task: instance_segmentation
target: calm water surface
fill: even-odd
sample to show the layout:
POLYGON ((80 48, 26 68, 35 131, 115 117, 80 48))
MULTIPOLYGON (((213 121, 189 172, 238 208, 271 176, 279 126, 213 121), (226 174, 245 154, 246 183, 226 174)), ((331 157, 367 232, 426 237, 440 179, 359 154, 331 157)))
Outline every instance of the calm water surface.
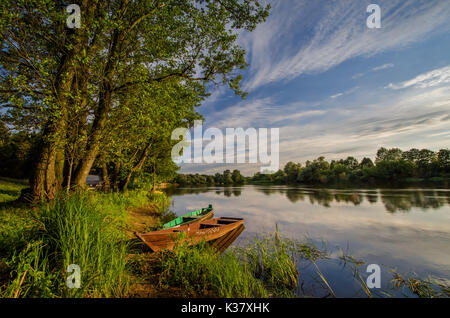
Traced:
MULTIPOLYGON (((241 244, 247 238, 259 233, 275 231, 276 224, 282 235, 292 238, 303 239, 307 238, 320 245, 325 242, 330 253, 331 260, 319 263, 320 270, 326 274, 328 280, 332 281, 334 292, 339 296, 358 296, 359 284, 353 277, 351 271, 345 269, 338 257, 342 254, 340 249, 348 251, 351 255, 368 263, 379 264, 383 269, 382 284, 385 288, 391 279, 389 269, 394 268, 403 273, 415 272, 422 277, 433 275, 450 280, 450 189, 332 189, 283 186, 248 186, 236 187, 180 188, 172 193, 172 210, 179 215, 213 203, 216 216, 244 217, 246 229, 235 244, 241 244)), ((321 292, 321 284, 312 277, 313 268, 302 268, 300 272, 310 289, 306 294, 313 292, 320 296, 326 296, 326 291, 321 292)), ((365 273, 365 267, 359 268, 365 273)))

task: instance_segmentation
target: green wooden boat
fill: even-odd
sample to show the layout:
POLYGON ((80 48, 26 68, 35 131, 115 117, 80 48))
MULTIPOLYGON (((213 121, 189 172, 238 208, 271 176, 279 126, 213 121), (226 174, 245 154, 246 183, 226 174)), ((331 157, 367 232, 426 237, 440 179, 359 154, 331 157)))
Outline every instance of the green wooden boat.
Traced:
POLYGON ((162 227, 164 229, 168 229, 174 227, 180 226, 181 225, 185 225, 196 222, 200 221, 204 221, 212 218, 214 214, 212 205, 209 205, 209 207, 193 211, 185 215, 179 217, 169 222, 164 224, 162 227))

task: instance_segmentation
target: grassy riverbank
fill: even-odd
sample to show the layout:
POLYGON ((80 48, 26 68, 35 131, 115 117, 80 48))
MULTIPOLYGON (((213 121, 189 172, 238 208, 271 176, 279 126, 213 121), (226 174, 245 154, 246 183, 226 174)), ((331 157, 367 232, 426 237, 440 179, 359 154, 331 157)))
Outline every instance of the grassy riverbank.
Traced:
MULTIPOLYGON (((316 263, 327 260, 329 255, 326 249, 317 247, 308 242, 298 242, 283 238, 276 232, 256 237, 243 246, 233 246, 220 256, 206 245, 189 248, 181 245, 173 251, 156 254, 149 253, 146 247, 134 237, 133 231, 150 231, 174 216, 167 210, 170 200, 166 195, 135 190, 124 193, 104 193, 90 192, 61 197, 52 202, 33 207, 15 203, 22 189, 28 184, 24 181, 0 178, 0 297, 274 297, 317 296, 309 293, 299 293, 298 283, 305 274, 298 266, 298 262, 305 262, 315 270, 314 275, 329 295, 339 297, 333 290, 333 282, 327 280, 327 273, 320 270, 316 263), (66 281, 68 276, 67 267, 71 264, 77 264, 81 270, 81 288, 67 288, 66 281)), ((392 287, 396 289, 406 289, 410 295, 422 297, 449 297, 449 286, 437 281, 423 280, 416 277, 404 277, 395 272, 392 287)), ((358 270, 359 261, 343 253, 341 259, 346 263, 355 265, 353 277, 348 286, 357 281, 364 296, 390 296, 389 290, 374 295, 367 287, 358 270)))

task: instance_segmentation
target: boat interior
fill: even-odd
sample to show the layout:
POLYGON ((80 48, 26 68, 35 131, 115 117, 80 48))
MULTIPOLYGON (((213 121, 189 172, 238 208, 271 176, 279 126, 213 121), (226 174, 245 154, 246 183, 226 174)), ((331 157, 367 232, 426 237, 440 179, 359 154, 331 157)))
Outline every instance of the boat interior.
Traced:
POLYGON ((198 226, 198 229, 204 229, 221 227, 222 226, 232 224, 243 220, 243 218, 221 217, 201 222, 197 224, 192 224, 188 226, 183 226, 172 230, 172 232, 182 232, 189 231, 189 229, 193 227, 198 226))

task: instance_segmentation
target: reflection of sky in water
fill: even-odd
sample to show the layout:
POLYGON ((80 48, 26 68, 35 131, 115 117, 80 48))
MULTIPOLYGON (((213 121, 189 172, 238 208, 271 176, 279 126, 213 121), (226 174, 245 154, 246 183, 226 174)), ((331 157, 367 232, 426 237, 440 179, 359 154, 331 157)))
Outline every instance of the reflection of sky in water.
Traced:
MULTIPOLYGON (((348 245, 350 254, 369 263, 374 263, 406 273, 413 271, 423 277, 434 275, 450 279, 450 189, 385 189, 379 190, 325 189, 300 188, 281 186, 246 186, 228 188, 214 187, 202 189, 179 189, 174 193, 172 210, 179 215, 198 208, 213 204, 216 216, 232 216, 245 218, 246 230, 241 236, 240 240, 255 233, 274 232, 276 223, 283 236, 302 239, 307 237, 316 242, 325 241, 335 256, 341 255, 336 246, 346 250, 348 245)), ((327 274, 332 277, 339 288, 343 275, 336 265, 335 271, 327 269, 327 274)), ((320 268, 331 265, 324 262, 320 268)), ((344 296, 351 296, 355 293, 349 292, 344 296)))

